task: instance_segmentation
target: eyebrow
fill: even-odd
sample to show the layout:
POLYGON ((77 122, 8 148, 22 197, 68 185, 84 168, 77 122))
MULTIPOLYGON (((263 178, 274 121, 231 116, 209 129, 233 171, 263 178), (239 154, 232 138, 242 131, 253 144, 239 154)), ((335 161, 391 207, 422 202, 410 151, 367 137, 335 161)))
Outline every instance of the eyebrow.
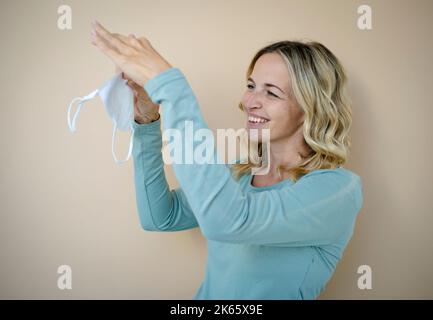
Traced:
MULTIPOLYGON (((267 83, 263 84, 268 87, 274 87, 278 89, 284 94, 286 93, 282 90, 282 89, 277 86, 273 84, 267 83)), ((250 76, 247 80, 251 81, 255 83, 255 82, 250 76)))

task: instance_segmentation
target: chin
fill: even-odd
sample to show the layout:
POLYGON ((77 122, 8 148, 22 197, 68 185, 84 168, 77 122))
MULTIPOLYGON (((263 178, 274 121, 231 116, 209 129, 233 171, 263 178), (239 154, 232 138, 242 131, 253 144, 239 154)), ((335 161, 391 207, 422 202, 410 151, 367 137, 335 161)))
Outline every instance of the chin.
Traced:
POLYGON ((245 128, 248 135, 248 137, 249 141, 254 142, 269 142, 270 140, 270 127, 269 122, 265 123, 252 123, 248 121, 247 122, 245 128))
POLYGON ((249 141, 256 142, 270 142, 269 135, 264 135, 261 130, 246 128, 247 134, 248 132, 248 137, 249 141))

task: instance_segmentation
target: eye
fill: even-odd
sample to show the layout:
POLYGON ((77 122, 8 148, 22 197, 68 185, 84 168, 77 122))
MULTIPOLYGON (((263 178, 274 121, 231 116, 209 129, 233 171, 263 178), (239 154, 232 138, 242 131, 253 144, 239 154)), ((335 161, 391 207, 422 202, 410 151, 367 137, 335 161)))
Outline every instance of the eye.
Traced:
POLYGON ((267 91, 268 94, 274 97, 278 98, 279 97, 270 91, 267 91))
POLYGON ((251 84, 247 84, 247 88, 249 89, 253 89, 255 87, 251 84))

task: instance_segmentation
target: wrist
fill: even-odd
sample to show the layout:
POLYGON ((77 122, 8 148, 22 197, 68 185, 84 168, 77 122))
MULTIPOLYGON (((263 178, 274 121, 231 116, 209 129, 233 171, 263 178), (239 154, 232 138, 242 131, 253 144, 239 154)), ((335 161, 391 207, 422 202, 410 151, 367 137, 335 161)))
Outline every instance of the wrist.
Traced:
POLYGON ((146 80, 145 82, 144 80, 143 88, 147 81, 148 81, 154 78, 163 72, 173 67, 168 63, 169 62, 163 61, 159 67, 158 65, 157 71, 151 73, 146 80))
POLYGON ((136 123, 141 124, 147 124, 156 121, 160 119, 160 115, 158 112, 155 117, 155 115, 149 116, 151 115, 144 115, 143 117, 137 118, 134 119, 136 123))

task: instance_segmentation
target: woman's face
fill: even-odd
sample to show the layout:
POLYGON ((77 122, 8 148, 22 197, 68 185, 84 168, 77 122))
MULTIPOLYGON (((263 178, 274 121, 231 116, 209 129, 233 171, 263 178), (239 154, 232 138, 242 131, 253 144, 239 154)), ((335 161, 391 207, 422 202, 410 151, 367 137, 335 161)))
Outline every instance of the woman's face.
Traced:
POLYGON ((291 135, 297 131, 304 121, 304 114, 292 97, 288 69, 286 64, 282 57, 277 53, 268 53, 263 55, 257 60, 249 79, 247 81, 247 87, 241 101, 247 116, 247 121, 246 126, 250 139, 256 141, 261 141, 261 129, 270 128, 270 141, 274 142, 287 140, 291 135), (257 122, 257 116, 267 120, 266 122, 257 122))

